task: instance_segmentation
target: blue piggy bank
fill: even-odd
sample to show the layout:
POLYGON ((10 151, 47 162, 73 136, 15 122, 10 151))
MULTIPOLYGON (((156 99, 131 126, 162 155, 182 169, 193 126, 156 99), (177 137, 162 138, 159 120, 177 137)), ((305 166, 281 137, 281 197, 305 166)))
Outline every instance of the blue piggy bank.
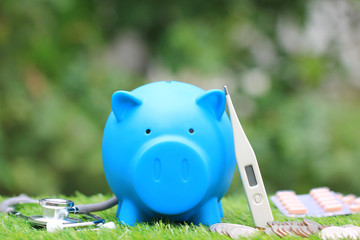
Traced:
POLYGON ((219 90, 205 91, 192 85, 174 81, 169 82, 157 82, 144 85, 130 92, 126 91, 116 91, 111 98, 112 111, 108 119, 104 130, 102 151, 103 155, 103 165, 107 182, 119 201, 117 216, 120 222, 128 225, 160 219, 167 219, 171 221, 210 225, 219 222, 222 215, 221 200, 230 185, 235 170, 235 160, 234 147, 231 123, 225 111, 226 100, 223 92, 219 90))

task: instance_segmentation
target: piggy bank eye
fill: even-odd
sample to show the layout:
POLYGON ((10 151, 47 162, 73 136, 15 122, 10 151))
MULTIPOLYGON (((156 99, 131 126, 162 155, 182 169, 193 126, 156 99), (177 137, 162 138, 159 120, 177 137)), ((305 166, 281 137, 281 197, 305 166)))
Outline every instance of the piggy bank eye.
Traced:
POLYGON ((190 134, 193 134, 194 133, 194 129, 192 128, 190 128, 189 131, 190 134))
POLYGON ((150 134, 151 132, 151 130, 150 129, 146 129, 145 133, 146 131, 146 134, 150 134))

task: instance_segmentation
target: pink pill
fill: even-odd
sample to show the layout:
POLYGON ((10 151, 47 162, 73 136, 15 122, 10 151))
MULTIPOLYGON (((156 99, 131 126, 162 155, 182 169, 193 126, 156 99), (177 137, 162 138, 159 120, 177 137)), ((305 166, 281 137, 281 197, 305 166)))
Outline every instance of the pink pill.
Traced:
POLYGON ((349 206, 349 207, 352 212, 360 212, 360 204, 353 204, 349 206))
POLYGON ((296 204, 292 205, 289 205, 284 208, 289 211, 290 210, 296 208, 294 209, 303 208, 307 208, 302 204, 296 204))
POLYGON ((284 205, 288 204, 301 203, 301 201, 297 199, 293 199, 289 200, 284 200, 280 201, 282 200, 279 201, 284 205))
POLYGON ((341 204, 328 204, 330 205, 326 205, 322 208, 327 212, 332 212, 341 211, 343 207, 341 204))
POLYGON ((318 193, 325 193, 330 191, 328 187, 321 187, 319 188, 315 188, 310 191, 310 195, 312 195, 318 193))
POLYGON ((339 193, 336 194, 336 195, 339 200, 342 200, 343 196, 343 194, 339 193))
POLYGON ((277 198, 282 199, 286 199, 291 198, 289 199, 293 198, 297 198, 297 196, 295 195, 282 195, 277 198))
POLYGON ((350 194, 345 196, 344 196, 342 200, 345 204, 350 204, 354 202, 356 197, 355 196, 355 195, 350 194))
POLYGON ((286 208, 293 206, 304 206, 304 204, 303 203, 299 201, 299 202, 285 203, 282 205, 286 208))
POLYGON ((288 197, 290 198, 279 198, 280 202, 282 203, 286 202, 299 201, 297 197, 290 197, 292 198, 288 197))
POLYGON ((333 205, 342 204, 338 202, 340 201, 325 201, 318 204, 320 205, 320 206, 324 208, 325 206, 329 205, 333 205))
POLYGON ((340 203, 339 200, 338 200, 334 197, 327 197, 325 198, 326 197, 317 199, 317 202, 320 203, 330 201, 335 201, 339 203, 340 203))
POLYGON ((329 198, 333 197, 333 193, 332 195, 329 191, 329 193, 321 193, 314 195, 311 196, 316 200, 323 198, 329 198))
POLYGON ((301 214, 305 214, 307 211, 308 210, 304 207, 293 207, 288 209, 289 214, 294 214, 298 215, 301 214))
POLYGON ((290 191, 289 189, 289 191, 285 190, 283 191, 277 191, 276 195, 279 199, 280 196, 292 196, 296 195, 294 191, 290 191))

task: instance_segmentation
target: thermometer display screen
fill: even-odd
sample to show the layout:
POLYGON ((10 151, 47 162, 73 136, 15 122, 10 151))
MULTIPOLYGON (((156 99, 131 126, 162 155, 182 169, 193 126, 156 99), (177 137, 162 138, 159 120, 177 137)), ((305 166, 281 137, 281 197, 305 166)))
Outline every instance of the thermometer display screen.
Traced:
POLYGON ((252 165, 249 165, 245 167, 246 174, 247 176, 250 187, 256 186, 257 184, 257 182, 254 172, 252 165))

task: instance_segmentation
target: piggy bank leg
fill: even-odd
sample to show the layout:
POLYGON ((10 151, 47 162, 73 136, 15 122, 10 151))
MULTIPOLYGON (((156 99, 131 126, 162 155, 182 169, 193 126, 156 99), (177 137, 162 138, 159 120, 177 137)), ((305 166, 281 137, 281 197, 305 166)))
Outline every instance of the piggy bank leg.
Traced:
POLYGON ((223 210, 221 201, 219 199, 218 204, 219 211, 220 217, 221 218, 223 218, 223 210))
POLYGON ((125 199, 124 199, 121 205, 120 204, 117 213, 118 211, 118 218, 120 223, 131 226, 135 225, 138 222, 143 222, 147 220, 145 215, 132 201, 125 199))
POLYGON ((209 226, 213 224, 218 223, 221 221, 220 217, 219 206, 218 202, 216 198, 212 198, 203 205, 197 213, 196 212, 191 221, 195 224, 200 224, 209 225, 209 226))
POLYGON ((119 218, 121 207, 122 203, 120 200, 118 203, 117 213, 116 211, 116 217, 119 218))

